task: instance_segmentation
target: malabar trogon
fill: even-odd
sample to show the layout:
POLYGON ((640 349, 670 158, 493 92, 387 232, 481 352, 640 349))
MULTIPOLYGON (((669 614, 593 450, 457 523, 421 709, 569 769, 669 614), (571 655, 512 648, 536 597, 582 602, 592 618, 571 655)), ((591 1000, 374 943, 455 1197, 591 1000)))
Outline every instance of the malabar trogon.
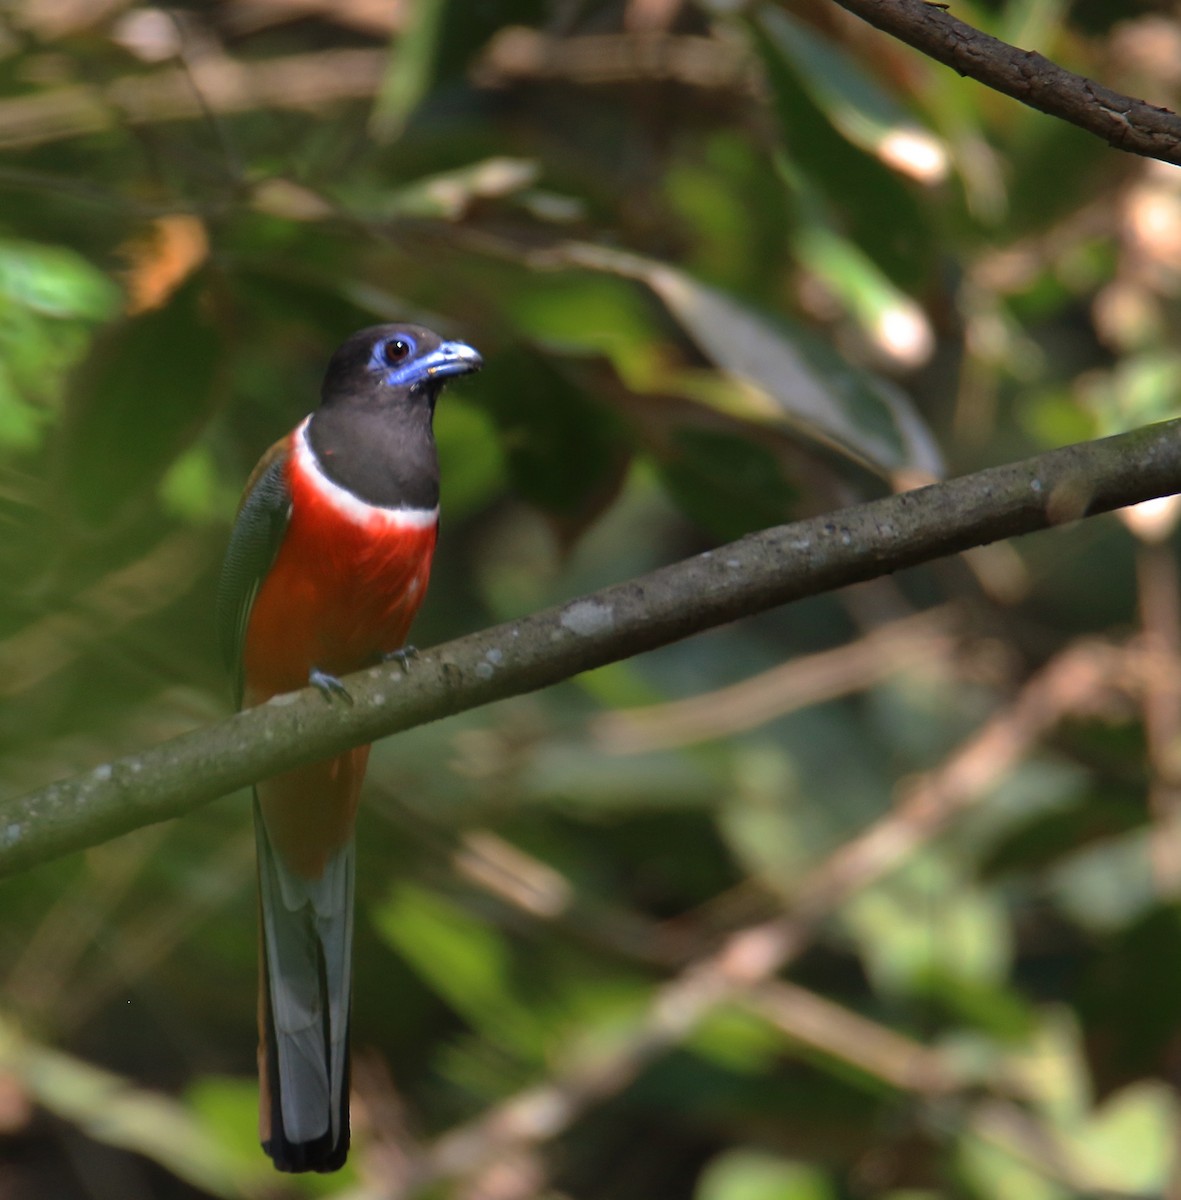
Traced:
MULTIPOLYGON (((248 481, 228 548, 218 598, 220 637, 240 706, 251 706, 312 683, 326 692, 342 690, 338 677, 399 652, 426 590, 437 533, 439 485, 432 423, 436 399, 447 379, 479 369, 481 358, 468 344, 445 340, 418 325, 382 325, 356 332, 335 352, 326 371, 320 406, 265 454, 248 481)), ((281 1171, 334 1170, 344 1164, 349 1144, 349 1025, 354 876, 353 821, 370 748, 366 745, 326 761, 295 769, 257 784, 254 805, 261 918, 259 1025, 260 1133, 263 1147, 281 1171)))

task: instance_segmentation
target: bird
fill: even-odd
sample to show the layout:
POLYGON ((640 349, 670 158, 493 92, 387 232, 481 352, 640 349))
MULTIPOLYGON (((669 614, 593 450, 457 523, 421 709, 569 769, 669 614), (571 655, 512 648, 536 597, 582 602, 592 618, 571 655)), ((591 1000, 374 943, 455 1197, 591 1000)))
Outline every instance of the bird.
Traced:
MULTIPOLYGON (((341 676, 388 659, 408 660, 407 633, 426 592, 438 531, 439 473, 433 423, 436 400, 448 380, 480 369, 482 356, 464 341, 448 340, 417 324, 382 324, 357 331, 341 344, 327 364, 319 406, 263 455, 247 482, 228 543, 217 593, 217 630, 239 709, 312 684, 328 697, 349 696, 341 676)), ((364 745, 329 759, 293 769, 257 783, 253 796, 260 918, 259 1024, 260 1142, 278 1171, 335 1171, 345 1163, 349 1147, 349 1036, 355 855, 354 821, 370 748, 364 745)))

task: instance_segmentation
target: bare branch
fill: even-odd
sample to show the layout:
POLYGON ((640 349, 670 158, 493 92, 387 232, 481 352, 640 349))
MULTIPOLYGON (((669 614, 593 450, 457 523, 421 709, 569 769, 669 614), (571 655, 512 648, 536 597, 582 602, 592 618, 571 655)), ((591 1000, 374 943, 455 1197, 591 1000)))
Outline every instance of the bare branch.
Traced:
POLYGON ((922 0, 834 0, 839 5, 878 28, 959 72, 1030 106, 1096 134, 1117 149, 1181 165, 1181 117, 1171 111, 1119 93, 1061 67, 1035 52, 1023 50, 983 33, 952 15, 945 7, 922 0))
POLYGON ((1069 447, 1026 460, 769 530, 563 605, 453 641, 420 656, 408 676, 392 665, 349 677, 353 704, 329 703, 314 689, 277 697, 268 704, 0 805, 0 875, 170 817, 257 780, 366 742, 500 699, 546 687, 583 671, 638 654, 753 613, 994 541, 1170 493, 1181 487, 1181 420, 1069 447))

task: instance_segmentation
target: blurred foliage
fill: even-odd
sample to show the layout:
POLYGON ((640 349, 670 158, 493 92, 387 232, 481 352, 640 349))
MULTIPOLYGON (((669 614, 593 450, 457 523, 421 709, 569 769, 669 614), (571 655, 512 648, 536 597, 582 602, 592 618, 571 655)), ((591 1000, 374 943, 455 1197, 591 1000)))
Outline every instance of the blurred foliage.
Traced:
MULTIPOLYGON (((1127 157, 897 46, 826 2, 229 0, 162 11, 124 0, 11 0, 0 15, 0 787, 9 796, 216 719, 229 709, 212 626, 214 581, 239 490, 258 454, 313 406, 326 356, 352 328, 404 315, 470 339, 488 368, 450 391, 438 411, 445 518, 435 577, 414 640, 424 646, 805 513, 1173 414, 1180 370, 1181 189, 1175 169, 1127 157)), ((242 796, 0 884, 0 1196, 9 1197, 384 1196, 708 1200, 1159 1195, 1175 1187, 1181 943, 1181 626, 1172 506, 1166 502, 798 605, 375 747, 360 828, 353 1161, 340 1178, 276 1178, 254 1144, 254 887, 249 821, 242 796), (898 869, 864 876, 815 923, 786 975, 723 988, 689 1021, 682 1003, 726 974, 716 953, 785 912, 875 824, 915 838, 898 869), (926 780, 958 811, 946 832, 925 838, 898 808, 926 780)), ((1158 6, 1057 0, 962 0, 956 15, 1124 91, 1175 106, 1181 23, 1158 6)))

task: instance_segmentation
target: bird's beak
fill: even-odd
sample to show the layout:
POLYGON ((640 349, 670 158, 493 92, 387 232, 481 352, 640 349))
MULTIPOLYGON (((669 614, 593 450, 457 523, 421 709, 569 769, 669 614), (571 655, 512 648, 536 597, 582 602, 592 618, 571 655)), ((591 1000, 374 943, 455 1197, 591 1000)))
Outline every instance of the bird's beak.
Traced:
POLYGON ((475 372, 483 366, 482 356, 472 347, 461 341, 445 341, 432 351, 418 360, 415 366, 430 379, 438 379, 475 372))

